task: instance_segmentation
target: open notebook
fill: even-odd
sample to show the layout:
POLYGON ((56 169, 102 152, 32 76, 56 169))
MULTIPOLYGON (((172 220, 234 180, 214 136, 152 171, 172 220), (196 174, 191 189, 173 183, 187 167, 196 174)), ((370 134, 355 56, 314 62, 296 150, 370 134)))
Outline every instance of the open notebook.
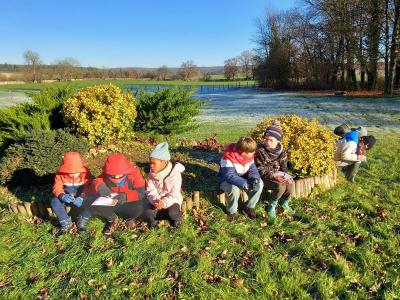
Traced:
POLYGON ((91 205, 94 206, 115 206, 118 202, 118 200, 116 199, 111 198, 115 196, 118 194, 111 194, 110 196, 106 197, 100 197, 95 200, 91 205))

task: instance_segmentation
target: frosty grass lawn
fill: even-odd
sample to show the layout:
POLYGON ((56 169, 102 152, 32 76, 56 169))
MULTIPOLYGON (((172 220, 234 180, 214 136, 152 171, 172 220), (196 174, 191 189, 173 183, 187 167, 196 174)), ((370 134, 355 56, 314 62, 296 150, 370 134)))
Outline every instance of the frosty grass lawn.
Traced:
MULTIPOLYGON (((257 123, 266 114, 296 113, 310 117, 314 116, 330 128, 346 120, 355 125, 366 125, 379 140, 360 171, 355 184, 346 183, 342 177, 335 188, 322 194, 317 192, 307 199, 295 199, 292 204, 298 214, 292 219, 281 215, 275 224, 267 225, 262 202, 257 208, 258 218, 254 221, 248 221, 242 216, 239 223, 229 223, 221 208, 203 199, 204 209, 187 216, 179 229, 175 230, 165 227, 150 231, 144 226, 139 225, 134 229, 128 230, 121 224, 120 230, 110 238, 101 234, 103 222, 93 219, 86 234, 71 234, 55 239, 53 223, 23 219, 7 211, 6 202, 11 198, 29 199, 33 194, 42 198, 40 190, 14 190, 12 195, 3 187, 0 196, 0 299, 65 298, 79 298, 114 299, 118 298, 147 299, 271 299, 288 298, 311 299, 398 299, 400 287, 400 212, 399 208, 400 182, 400 104, 399 100, 296 97, 285 94, 266 95, 262 97, 252 91, 237 91, 235 95, 201 94, 201 98, 214 99, 199 118, 201 125, 197 130, 175 137, 172 141, 183 137, 200 139, 215 133, 222 142, 233 141, 257 123)), ((177 157, 194 166, 191 171, 211 169, 192 178, 199 186, 208 185, 210 174, 215 174, 215 163, 204 158, 200 152, 174 153, 177 157)))

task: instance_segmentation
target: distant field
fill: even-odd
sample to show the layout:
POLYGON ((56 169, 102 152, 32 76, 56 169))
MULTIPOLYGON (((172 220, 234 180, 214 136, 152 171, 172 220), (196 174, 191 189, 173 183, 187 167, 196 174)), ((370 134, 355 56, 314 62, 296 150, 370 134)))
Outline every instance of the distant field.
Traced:
POLYGON ((132 85, 165 85, 184 86, 191 85, 195 86, 202 85, 234 85, 239 84, 243 85, 249 83, 247 84, 252 85, 256 82, 252 80, 244 81, 228 81, 224 82, 192 81, 187 82, 185 81, 162 81, 140 80, 102 80, 81 80, 66 82, 39 83, 21 84, 12 84, 0 85, 0 90, 39 90, 45 87, 50 86, 57 86, 74 85, 78 88, 95 85, 102 84, 110 83, 115 84, 119 86, 124 87, 132 85))

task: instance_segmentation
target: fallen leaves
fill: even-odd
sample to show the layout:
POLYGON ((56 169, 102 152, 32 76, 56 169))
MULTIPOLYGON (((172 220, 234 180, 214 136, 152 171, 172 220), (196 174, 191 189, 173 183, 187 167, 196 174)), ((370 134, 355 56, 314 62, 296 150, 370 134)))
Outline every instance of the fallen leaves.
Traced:
POLYGON ((42 300, 46 300, 50 298, 50 289, 47 287, 45 287, 41 289, 37 296, 38 299, 42 300))
POLYGON ((384 208, 385 207, 377 206, 376 217, 378 220, 382 221, 386 219, 387 217, 387 215, 384 208))
POLYGON ((0 288, 2 288, 10 285, 11 281, 9 280, 1 280, 0 283, 0 288))
POLYGON ((76 285, 78 281, 78 279, 74 277, 71 277, 69 281, 70 284, 72 285, 76 285))
POLYGON ((249 251, 247 250, 245 250, 242 256, 241 261, 241 265, 245 268, 252 268, 254 265, 254 263, 249 251))
POLYGON ((196 221, 197 225, 198 234, 202 234, 208 231, 209 230, 209 226, 208 225, 205 217, 203 213, 195 210, 193 210, 193 215, 196 221))
POLYGON ((221 282, 222 278, 222 277, 215 273, 211 273, 211 274, 206 275, 206 281, 210 284, 215 284, 221 282))
POLYGON ((347 234, 347 239, 348 241, 356 246, 358 246, 363 243, 363 238, 360 233, 353 233, 348 235, 347 234))
POLYGON ((213 261, 218 264, 225 264, 227 262, 226 257, 228 250, 226 249, 224 249, 213 261))
POLYGON ((87 281, 87 284, 90 286, 94 286, 96 284, 96 280, 95 279, 91 279, 87 281))
POLYGON ((111 257, 109 258, 105 261, 105 268, 107 269, 111 269, 113 265, 113 258, 111 257))
POLYGON ((282 243, 286 243, 294 240, 290 237, 283 231, 279 231, 281 232, 277 232, 272 235, 272 239, 276 240, 277 241, 282 243))

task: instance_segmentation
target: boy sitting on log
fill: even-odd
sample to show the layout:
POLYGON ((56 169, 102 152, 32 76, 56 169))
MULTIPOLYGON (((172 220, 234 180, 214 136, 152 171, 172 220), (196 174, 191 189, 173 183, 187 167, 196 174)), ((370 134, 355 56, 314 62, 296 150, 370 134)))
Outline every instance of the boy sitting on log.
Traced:
POLYGON ((268 215, 273 221, 276 217, 276 207, 279 203, 283 210, 289 214, 294 214, 295 212, 288 204, 292 196, 294 188, 293 178, 288 174, 287 161, 287 154, 281 142, 283 135, 279 122, 275 121, 273 125, 267 127, 264 133, 264 143, 260 145, 256 152, 255 163, 265 183, 266 190, 272 190, 271 198, 272 198, 267 208, 268 215))
POLYGON ((228 204, 227 206, 228 220, 233 221, 237 219, 236 213, 238 209, 238 204, 241 193, 242 190, 250 194, 250 198, 243 212, 249 219, 255 219, 256 215, 254 209, 261 196, 263 185, 260 175, 254 163, 254 156, 257 146, 255 141, 249 137, 241 137, 237 143, 230 144, 225 150, 220 165, 220 170, 218 176, 220 183, 220 188, 228 195, 228 204))
POLYGON ((150 228, 154 228, 157 224, 157 220, 168 218, 174 228, 179 227, 181 220, 181 207, 183 199, 181 194, 182 178, 181 173, 186 169, 183 165, 179 163, 172 164, 170 161, 170 155, 167 142, 163 142, 155 147, 155 148, 149 155, 150 172, 148 178, 146 192, 147 192, 148 206, 146 213, 150 228))

